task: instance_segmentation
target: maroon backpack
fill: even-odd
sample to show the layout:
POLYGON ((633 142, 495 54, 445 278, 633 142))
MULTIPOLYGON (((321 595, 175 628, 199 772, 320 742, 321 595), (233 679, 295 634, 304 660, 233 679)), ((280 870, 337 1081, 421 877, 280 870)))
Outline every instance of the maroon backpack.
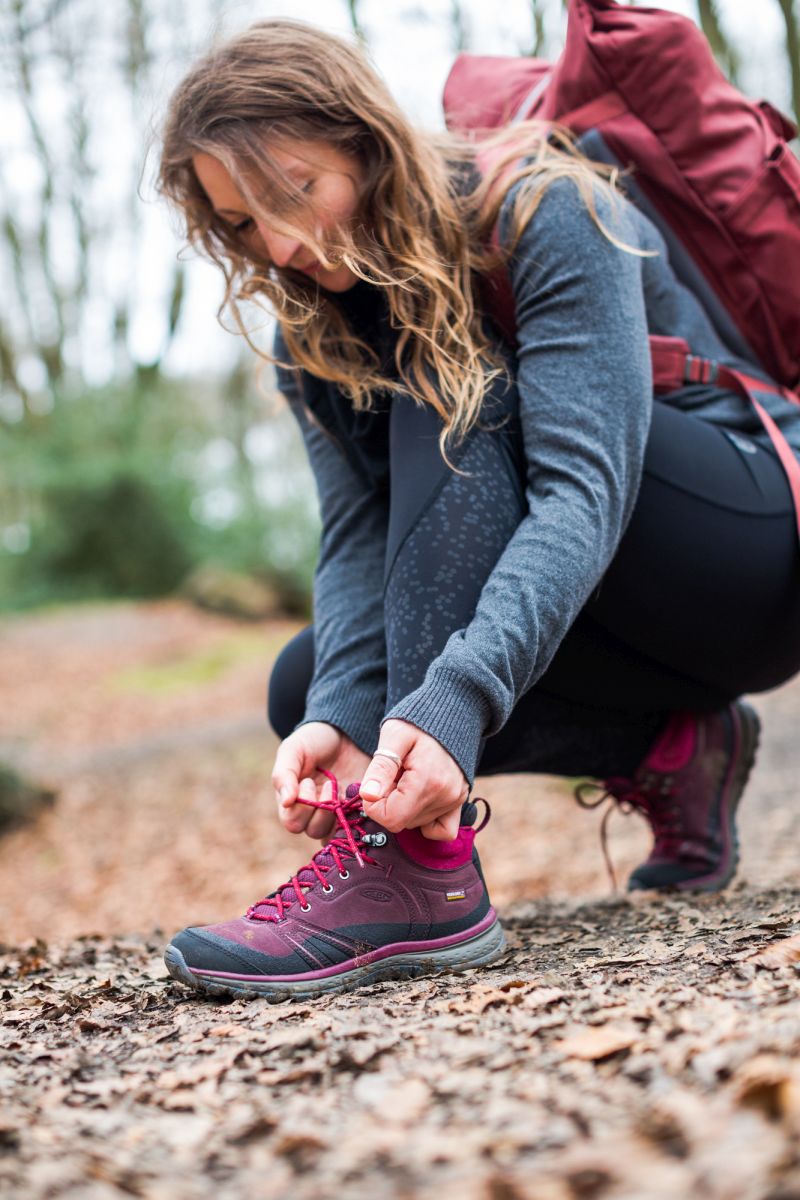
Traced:
MULTIPOLYGON (((797 133, 795 126, 767 102, 751 103, 724 78, 703 35, 690 19, 661 9, 624 6, 609 0, 570 0, 566 46, 555 65, 539 59, 459 55, 445 84, 444 107, 448 127, 479 135, 529 117, 560 121, 579 136, 580 149, 592 159, 635 169, 624 185, 631 199, 653 220, 665 238, 676 275, 699 297, 722 340, 736 356, 753 364, 753 375, 695 356, 682 338, 650 338, 655 390, 664 394, 692 382, 714 382, 742 393, 755 406, 788 476, 800 533, 800 462, 758 399, 758 393, 776 393, 800 403, 793 390, 800 385, 800 163, 785 143, 797 133)), ((511 340, 514 336, 514 308, 509 279, 495 274, 486 295, 493 315, 511 340)), ((490 161, 484 151, 477 160, 485 170, 490 161)))

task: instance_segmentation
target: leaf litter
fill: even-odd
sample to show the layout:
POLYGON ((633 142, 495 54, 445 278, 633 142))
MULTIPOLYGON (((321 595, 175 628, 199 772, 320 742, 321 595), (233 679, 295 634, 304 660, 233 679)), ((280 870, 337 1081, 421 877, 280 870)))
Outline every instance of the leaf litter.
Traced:
MULTIPOLYGON (((266 664, 253 655, 202 687, 153 694, 104 686, 126 667, 176 661, 232 634, 232 626, 171 602, 16 620, 1 626, 7 670, 0 684, 7 737, 31 748, 30 765, 47 763, 61 792, 56 807, 0 843, 0 901, 7 944, 0 955, 0 1195, 28 1200, 125 1196, 195 1200, 213 1197, 463 1200, 658 1200, 701 1195, 712 1200, 795 1200, 800 1194, 800 1015, 798 1004, 800 917, 795 827, 797 688, 792 685, 756 699, 768 732, 742 814, 743 882, 719 897, 606 897, 594 826, 573 812, 563 781, 510 776, 480 782, 495 811, 481 842, 484 866, 510 938, 507 956, 488 970, 400 984, 387 983, 313 1002, 201 999, 165 976, 162 935, 125 932, 200 923, 241 911, 242 896, 262 894, 265 875, 284 878, 297 864, 297 842, 276 828, 263 792, 271 751, 261 732, 266 664), (198 875, 197 866, 211 842, 217 870, 198 875), (87 648, 94 668, 86 687, 87 648)), ((619 866, 633 866, 647 848, 641 822, 619 820, 612 831, 619 866)), ((279 647, 299 625, 264 625, 265 642, 279 647)))
POLYGON ((598 1196, 634 1200, 701 1193, 712 1200, 789 1197, 800 1178, 800 1004, 794 948, 800 943, 800 916, 795 889, 738 889, 722 897, 520 903, 508 910, 509 949, 503 961, 483 971, 372 987, 312 1002, 200 999, 156 969, 163 943, 159 938, 101 938, 6 949, 0 958, 0 985, 5 1005, 0 1036, 0 1191, 19 1198, 70 1195, 322 1197, 515 1197, 556 1200, 598 1196))

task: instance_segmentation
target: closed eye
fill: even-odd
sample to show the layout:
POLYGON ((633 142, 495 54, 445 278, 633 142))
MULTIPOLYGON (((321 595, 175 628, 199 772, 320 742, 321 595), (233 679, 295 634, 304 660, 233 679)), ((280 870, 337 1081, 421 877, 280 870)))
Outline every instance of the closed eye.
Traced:
MULTIPOLYGON (((254 225, 254 221, 251 217, 247 217, 238 224, 233 226, 234 233, 242 233, 246 231, 254 225)), ((301 191, 305 194, 310 193, 316 181, 312 178, 302 186, 301 191)))

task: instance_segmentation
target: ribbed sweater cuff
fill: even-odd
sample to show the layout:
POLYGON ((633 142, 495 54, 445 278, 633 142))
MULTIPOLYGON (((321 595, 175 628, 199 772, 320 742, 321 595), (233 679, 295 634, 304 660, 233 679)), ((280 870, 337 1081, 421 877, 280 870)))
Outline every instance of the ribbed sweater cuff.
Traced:
POLYGON ((471 788, 474 782, 481 738, 491 719, 491 710, 485 695, 471 681, 446 669, 430 668, 423 684, 394 705, 383 720, 402 719, 413 724, 439 741, 460 766, 471 788))
POLYGON ((360 750, 371 756, 378 744, 379 728, 385 709, 385 696, 346 687, 339 683, 327 693, 324 689, 307 700, 303 719, 294 727, 313 721, 323 721, 335 726, 348 736, 360 750))

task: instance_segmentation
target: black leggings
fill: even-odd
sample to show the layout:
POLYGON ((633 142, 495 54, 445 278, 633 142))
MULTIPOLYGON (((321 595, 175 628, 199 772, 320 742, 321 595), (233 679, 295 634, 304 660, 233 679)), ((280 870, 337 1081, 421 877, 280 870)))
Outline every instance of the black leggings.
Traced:
MULTIPOLYGON (((567 633, 545 674, 519 701, 502 730, 482 742, 478 774, 525 771, 570 775, 631 774, 669 711, 677 709, 712 710, 745 692, 765 691, 784 682, 800 670, 800 577, 796 526, 788 484, 773 450, 659 402, 654 407, 641 486, 633 516, 602 582, 567 633)), ((526 511, 522 441, 516 417, 500 430, 474 429, 452 458, 470 477, 454 475, 438 455, 436 413, 406 398, 394 399, 390 421, 391 501, 385 579, 385 620, 388 668, 387 709, 422 682, 426 669, 453 631, 469 623, 485 580, 526 511)), ((278 735, 285 738, 303 718, 305 694, 313 672, 313 626, 306 627, 282 649, 271 674, 268 701, 269 721, 278 735)))

